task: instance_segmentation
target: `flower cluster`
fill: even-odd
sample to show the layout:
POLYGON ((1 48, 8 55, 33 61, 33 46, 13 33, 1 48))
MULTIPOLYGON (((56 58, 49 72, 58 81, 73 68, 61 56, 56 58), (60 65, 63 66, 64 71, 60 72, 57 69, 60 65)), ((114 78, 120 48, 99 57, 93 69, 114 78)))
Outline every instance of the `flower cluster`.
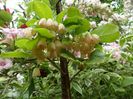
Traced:
POLYGON ((35 57, 40 60, 42 60, 46 58, 46 57, 51 58, 55 58, 59 56, 61 52, 61 48, 62 50, 64 47, 64 45, 60 42, 62 41, 56 40, 51 41, 53 42, 46 43, 46 41, 40 40, 37 45, 36 48, 34 48, 32 52, 35 57), (45 52, 45 56, 44 54, 45 52))
POLYGON ((1 40, 1 43, 5 43, 10 44, 12 40, 16 39, 17 38, 31 38, 34 34, 33 29, 31 28, 19 29, 13 28, 9 29, 11 28, 2 28, 1 33, 2 31, 2 35, 3 33, 5 37, 1 40))
POLYGON ((132 7, 133 3, 132 0, 125 0, 124 2, 124 6, 125 14, 124 12, 125 15, 128 19, 128 21, 126 22, 127 23, 121 26, 124 31, 124 33, 128 34, 133 32, 133 5, 132 7))
POLYGON ((35 57, 40 60, 43 60, 47 58, 56 58, 60 56, 62 49, 68 50, 70 52, 76 57, 81 58, 89 58, 91 53, 95 50, 94 48, 96 44, 98 44, 100 40, 99 38, 100 37, 95 34, 92 34, 91 36, 91 34, 87 32, 88 33, 85 33, 81 36, 77 36, 72 38, 73 40, 69 42, 69 41, 67 42, 63 41, 65 42, 61 42, 61 41, 57 39, 51 40, 53 41, 48 43, 44 40, 40 40, 37 45, 36 48, 33 49, 32 52, 35 57))
POLYGON ((45 20, 47 19, 43 18, 39 21, 39 24, 40 26, 48 29, 59 33, 62 34, 66 33, 65 32, 65 27, 61 22, 59 25, 57 21, 53 21, 52 19, 45 20))
POLYGON ((95 34, 92 34, 92 35, 88 33, 80 37, 76 37, 74 38, 74 42, 70 43, 71 44, 66 45, 66 49, 70 50, 73 54, 74 53, 75 56, 78 57, 85 58, 89 58, 91 54, 94 50, 95 45, 98 44, 100 39, 98 38, 100 37, 95 34))
POLYGON ((113 12, 113 8, 118 8, 118 6, 117 2, 112 1, 112 2, 111 4, 105 3, 101 3, 100 0, 87 0, 87 1, 85 0, 84 2, 80 2, 79 5, 80 6, 78 6, 81 11, 82 12, 88 17, 97 17, 97 16, 103 20, 101 21, 112 22, 116 21, 118 22, 122 22, 127 20, 128 19, 126 14, 122 13, 118 14, 117 12, 113 12))
POLYGON ((89 2, 83 2, 85 3, 82 2, 79 6, 79 8, 81 11, 82 12, 87 16, 90 17, 94 17, 99 16, 101 18, 107 20, 105 19, 109 19, 107 18, 112 15, 112 9, 109 8, 109 4, 105 3, 101 3, 100 0, 89 0, 89 2))
POLYGON ((13 28, 9 29, 11 28, 2 28, 2 32, 6 37, 6 38, 10 39, 14 39, 18 36, 19 37, 23 37, 24 35, 22 31, 22 29, 17 29, 13 28))

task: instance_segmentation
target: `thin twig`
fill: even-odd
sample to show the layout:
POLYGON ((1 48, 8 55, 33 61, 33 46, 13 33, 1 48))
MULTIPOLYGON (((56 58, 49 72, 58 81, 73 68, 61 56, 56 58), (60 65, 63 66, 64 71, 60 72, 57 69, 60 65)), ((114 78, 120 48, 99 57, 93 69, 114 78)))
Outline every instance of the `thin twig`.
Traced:
POLYGON ((56 63, 49 58, 47 58, 55 68, 57 68, 60 72, 60 69, 56 63))
POLYGON ((19 4, 18 6, 23 10, 26 10, 19 4))
POLYGON ((62 9, 61 3, 61 0, 57 0, 59 1, 56 3, 56 11, 58 15, 61 11, 62 9))
POLYGON ((70 80, 71 83, 72 81, 82 70, 79 70, 78 72, 74 74, 70 80))

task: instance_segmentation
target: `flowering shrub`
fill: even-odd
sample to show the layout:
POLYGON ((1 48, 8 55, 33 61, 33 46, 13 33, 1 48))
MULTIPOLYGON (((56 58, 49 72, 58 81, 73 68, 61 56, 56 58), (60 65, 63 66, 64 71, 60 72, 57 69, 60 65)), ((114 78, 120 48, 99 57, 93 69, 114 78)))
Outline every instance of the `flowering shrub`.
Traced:
MULTIPOLYGON (((26 9, 21 7, 24 12, 24 16, 18 16, 17 22, 13 25, 9 25, 5 28, 4 24, 11 21, 16 22, 12 20, 10 14, 5 18, 0 16, 3 22, 0 29, 1 34, 0 41, 0 46, 1 50, 0 55, 0 68, 2 77, 0 77, 0 82, 2 89, 0 92, 2 97, 7 98, 42 98, 47 99, 55 97, 56 98, 60 98, 62 95, 62 99, 80 98, 87 99, 85 98, 94 99, 100 98, 103 99, 110 98, 114 99, 119 98, 124 98, 128 95, 130 99, 130 95, 128 93, 131 89, 127 87, 133 85, 133 79, 132 74, 130 69, 131 67, 127 65, 128 68, 125 67, 125 63, 127 64, 130 58, 132 60, 132 46, 128 46, 128 50, 123 46, 132 45, 132 35, 127 35, 129 33, 123 33, 124 31, 122 26, 127 22, 127 18, 123 12, 122 8, 118 8, 117 2, 107 3, 103 0, 85 0, 84 2, 79 0, 78 1, 74 0, 69 3, 67 2, 52 0, 39 0, 41 1, 34 0, 30 1, 26 0, 29 1, 22 4, 25 4, 26 9), (124 53, 128 52, 131 56, 129 57, 124 53), (2 85, 3 84, 7 85, 5 89, 2 85), (126 73, 129 68, 130 73, 126 73), (122 9, 117 12, 117 9, 122 9), (125 55, 127 57, 124 59, 125 55), (126 35, 125 37, 122 36, 126 35)), ((130 61, 131 66, 132 65, 132 61, 130 61)))

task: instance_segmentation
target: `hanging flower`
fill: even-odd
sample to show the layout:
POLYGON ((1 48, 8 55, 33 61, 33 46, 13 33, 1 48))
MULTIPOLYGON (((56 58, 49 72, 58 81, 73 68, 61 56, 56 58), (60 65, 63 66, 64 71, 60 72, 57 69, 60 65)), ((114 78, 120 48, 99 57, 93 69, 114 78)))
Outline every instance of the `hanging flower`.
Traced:
POLYGON ((12 67, 12 65, 13 65, 11 60, 9 59, 4 59, 0 58, 0 71, 4 69, 8 69, 12 67))

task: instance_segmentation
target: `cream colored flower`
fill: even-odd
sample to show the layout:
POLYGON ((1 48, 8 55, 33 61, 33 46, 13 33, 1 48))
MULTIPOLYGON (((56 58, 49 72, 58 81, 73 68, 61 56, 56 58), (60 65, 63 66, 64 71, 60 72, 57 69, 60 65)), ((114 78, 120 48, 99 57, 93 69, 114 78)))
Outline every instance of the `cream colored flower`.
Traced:
POLYGON ((23 28, 24 37, 29 38, 31 38, 34 34, 33 29, 31 28, 25 28, 24 30, 23 28))

